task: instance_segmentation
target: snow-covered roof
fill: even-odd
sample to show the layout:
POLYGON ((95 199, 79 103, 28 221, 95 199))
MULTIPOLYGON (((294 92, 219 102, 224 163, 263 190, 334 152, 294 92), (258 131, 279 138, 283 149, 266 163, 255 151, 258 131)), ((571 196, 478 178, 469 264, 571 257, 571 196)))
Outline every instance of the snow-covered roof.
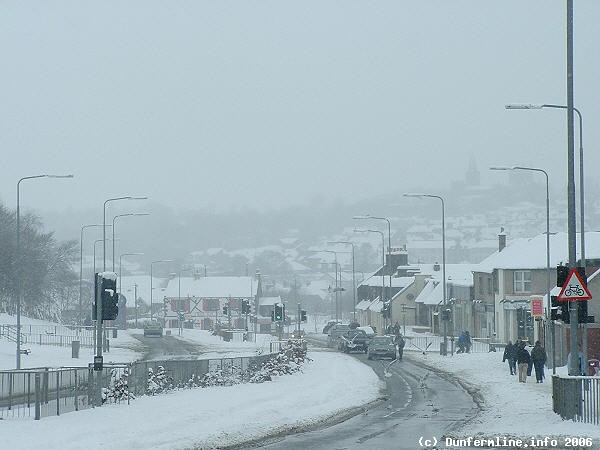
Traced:
MULTIPOLYGON (((446 274, 446 279, 449 284, 460 286, 473 286, 473 277, 472 273, 477 264, 446 264, 445 270, 446 274)), ((442 264, 439 264, 439 270, 434 270, 434 264, 419 264, 415 266, 419 268, 418 274, 429 275, 438 281, 442 280, 443 271, 442 264)))
POLYGON ((282 303, 280 295, 275 297, 260 297, 258 301, 259 302, 259 306, 272 306, 278 303, 282 303))
POLYGON ((415 303, 432 304, 437 304, 437 302, 433 303, 429 303, 434 301, 434 299, 429 300, 429 298, 432 294, 436 286, 440 282, 436 282, 432 279, 426 279, 424 287, 415 299, 415 303))
MULTIPOLYGON (((386 287, 388 287, 390 283, 389 281, 390 277, 387 275, 384 276, 385 280, 382 280, 382 275, 374 275, 364 280, 361 284, 362 286, 377 287, 381 287, 384 281, 386 287)), ((414 277, 392 277, 392 287, 398 288, 402 289, 408 286, 414 282, 414 277)))
POLYGON ((181 288, 179 288, 179 278, 176 277, 170 280, 162 296, 173 298, 179 297, 179 291, 182 297, 211 298, 225 298, 229 297, 240 298, 248 298, 256 296, 258 282, 251 276, 223 276, 221 277, 207 277, 193 278, 191 277, 181 278, 181 288))
MULTIPOLYGON (((546 269, 546 236, 543 232, 532 238, 519 238, 510 243, 500 252, 496 251, 473 268, 473 271, 490 273, 495 269, 546 269)), ((561 263, 568 263, 568 234, 564 232, 550 233, 550 266, 554 267, 561 263)), ((600 231, 585 232, 586 258, 591 259, 600 258, 600 231)), ((578 245, 577 254, 577 259, 580 259, 580 249, 578 245)))

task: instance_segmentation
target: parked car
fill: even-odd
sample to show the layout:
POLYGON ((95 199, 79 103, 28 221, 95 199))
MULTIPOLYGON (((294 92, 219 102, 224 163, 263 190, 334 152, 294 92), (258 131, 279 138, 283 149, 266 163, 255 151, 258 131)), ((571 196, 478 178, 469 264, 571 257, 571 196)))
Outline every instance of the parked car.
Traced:
POLYGON ((149 321, 144 324, 144 336, 152 336, 150 335, 158 336, 162 336, 163 332, 163 328, 161 324, 157 321, 155 320, 151 320, 153 321, 149 321))
POLYGON ((333 348, 337 346, 339 341, 340 336, 347 332, 349 329, 349 324, 342 324, 338 323, 333 325, 329 330, 327 343, 329 348, 333 348))
POLYGON ((367 354, 369 360, 376 358, 388 357, 392 359, 396 359, 396 347, 393 336, 376 336, 371 339, 368 345, 367 354))
POLYGON ((328 334, 330 329, 332 327, 340 322, 336 320, 329 320, 325 326, 324 327, 322 331, 323 334, 328 334))
POLYGON ((340 336, 338 345, 338 349, 343 351, 346 353, 353 351, 367 352, 368 346, 370 339, 364 330, 355 328, 349 330, 345 333, 340 336))

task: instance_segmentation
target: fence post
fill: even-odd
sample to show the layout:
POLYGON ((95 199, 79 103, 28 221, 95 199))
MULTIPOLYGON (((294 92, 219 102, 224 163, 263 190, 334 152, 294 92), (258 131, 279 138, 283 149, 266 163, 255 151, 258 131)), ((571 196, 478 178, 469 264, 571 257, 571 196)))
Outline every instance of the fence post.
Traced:
POLYGON ((75 391, 74 397, 75 407, 75 411, 79 411, 78 402, 78 394, 79 390, 78 375, 78 369, 72 369, 74 373, 74 393, 75 391))
POLYGON ((56 379, 56 400, 57 404, 56 409, 56 416, 60 415, 60 387, 61 371, 57 371, 56 374, 57 374, 56 379))
POLYGON ((9 373, 9 387, 8 406, 8 410, 11 410, 12 408, 12 399, 13 381, 13 377, 14 377, 13 373, 9 373))
POLYGON ((41 400, 40 385, 40 372, 35 371, 35 382, 34 380, 35 387, 35 396, 34 419, 36 420, 40 420, 40 404, 41 400))

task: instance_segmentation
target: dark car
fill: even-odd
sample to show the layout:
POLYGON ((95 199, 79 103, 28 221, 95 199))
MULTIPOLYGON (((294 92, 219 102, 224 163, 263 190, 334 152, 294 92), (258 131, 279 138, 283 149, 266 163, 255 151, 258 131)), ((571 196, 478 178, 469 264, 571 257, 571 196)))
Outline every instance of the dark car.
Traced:
POLYGON ((329 320, 325 326, 324 327, 322 331, 323 334, 328 334, 330 329, 335 325, 341 322, 334 320, 329 320))
POLYGON ((161 324, 157 321, 156 320, 152 320, 147 322, 144 324, 144 336, 162 336, 163 332, 163 328, 161 324))
POLYGON ((347 331, 347 332, 340 336, 338 345, 338 349, 343 351, 347 353, 354 351, 367 352, 368 346, 370 339, 364 330, 354 328, 347 331))
POLYGON ((381 358, 388 357, 392 359, 396 359, 396 347, 393 336, 376 336, 371 339, 368 346, 367 353, 368 359, 381 358))
POLYGON ((341 336, 349 330, 349 324, 343 324, 337 323, 332 326, 329 330, 327 342, 328 347, 333 348, 337 346, 339 341, 340 336, 341 336))

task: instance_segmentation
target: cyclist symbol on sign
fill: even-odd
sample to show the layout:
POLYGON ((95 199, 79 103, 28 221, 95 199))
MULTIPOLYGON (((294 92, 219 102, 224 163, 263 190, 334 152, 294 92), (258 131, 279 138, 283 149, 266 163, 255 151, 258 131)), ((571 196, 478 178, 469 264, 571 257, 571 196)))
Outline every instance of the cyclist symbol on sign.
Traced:
POLYGON ((565 289, 564 294, 566 297, 570 297, 575 296, 579 297, 584 295, 584 290, 577 284, 573 285, 568 285, 568 289, 565 289))

